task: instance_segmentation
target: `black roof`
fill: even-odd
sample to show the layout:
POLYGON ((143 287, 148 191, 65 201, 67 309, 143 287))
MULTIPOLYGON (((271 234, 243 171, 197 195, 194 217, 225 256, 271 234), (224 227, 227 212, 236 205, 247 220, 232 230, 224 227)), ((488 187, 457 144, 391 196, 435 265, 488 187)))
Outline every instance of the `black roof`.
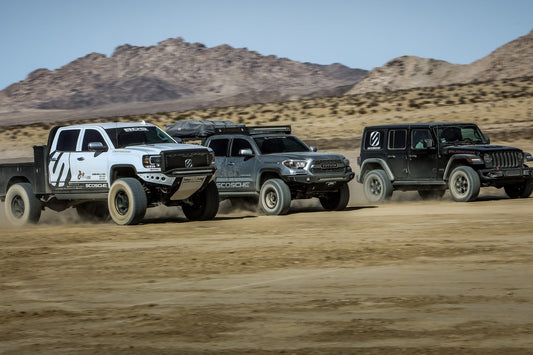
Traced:
POLYGON ((475 123, 467 122, 423 122, 419 123, 403 123, 387 124, 368 126, 364 129, 393 128, 398 128, 419 127, 428 128, 442 126, 453 126, 466 125, 470 126, 475 125, 475 123))

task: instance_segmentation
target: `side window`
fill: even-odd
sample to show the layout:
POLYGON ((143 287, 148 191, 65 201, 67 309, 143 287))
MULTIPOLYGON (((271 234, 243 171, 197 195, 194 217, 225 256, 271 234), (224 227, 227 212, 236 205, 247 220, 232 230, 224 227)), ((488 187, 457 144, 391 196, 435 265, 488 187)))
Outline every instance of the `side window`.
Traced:
POLYGON ((214 139, 210 141, 209 146, 214 151, 215 155, 219 157, 223 157, 227 156, 229 141, 228 139, 214 139))
POLYGON ((368 130, 365 135, 364 148, 366 150, 379 150, 383 149, 384 135, 384 131, 382 130, 368 130))
POLYGON ((430 131, 427 129, 413 129, 412 131, 411 146, 412 148, 417 149, 422 149, 426 146, 424 146, 424 141, 432 139, 430 131))
POLYGON ((56 150, 61 151, 69 152, 76 151, 76 147, 78 138, 81 130, 64 130, 59 133, 56 148, 56 150))
POLYGON ((102 144, 107 145, 107 144, 101 134, 96 130, 92 129, 87 129, 89 130, 85 130, 84 136, 82 144, 82 151, 89 151, 88 147, 89 143, 94 142, 101 142, 102 144))
POLYGON ((252 149, 252 146, 247 140, 238 138, 233 140, 230 157, 231 155, 232 157, 236 157, 240 156, 238 152, 242 149, 252 149))
POLYGON ((407 136, 407 132, 404 128, 400 130, 393 130, 389 131, 388 142, 388 149, 391 150, 402 150, 406 148, 407 136))

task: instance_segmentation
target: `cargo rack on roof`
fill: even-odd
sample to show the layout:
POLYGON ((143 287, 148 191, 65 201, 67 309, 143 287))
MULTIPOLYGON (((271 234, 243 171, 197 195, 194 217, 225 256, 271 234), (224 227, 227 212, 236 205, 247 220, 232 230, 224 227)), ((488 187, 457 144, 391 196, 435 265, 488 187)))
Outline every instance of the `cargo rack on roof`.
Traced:
POLYGON ((291 125, 279 126, 253 126, 247 127, 243 124, 237 124, 233 122, 225 120, 190 120, 188 121, 179 121, 173 124, 166 126, 166 130, 169 135, 180 140, 189 140, 200 139, 204 140, 209 136, 221 134, 242 134, 247 135, 270 134, 291 134, 291 125))

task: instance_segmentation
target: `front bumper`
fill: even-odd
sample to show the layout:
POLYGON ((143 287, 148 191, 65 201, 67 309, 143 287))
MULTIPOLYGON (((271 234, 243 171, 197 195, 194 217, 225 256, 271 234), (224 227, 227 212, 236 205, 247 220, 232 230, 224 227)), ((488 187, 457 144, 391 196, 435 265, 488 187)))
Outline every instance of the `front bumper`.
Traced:
POLYGON ((286 175, 282 176, 285 181, 294 183, 307 184, 320 184, 331 185, 335 184, 339 182, 349 182, 354 178, 355 174, 354 172, 348 172, 341 175, 313 175, 309 174, 293 175, 286 175))
POLYGON ((481 179, 485 181, 508 181, 506 180, 515 181, 520 181, 528 179, 533 179, 533 169, 526 166, 515 168, 500 168, 482 169, 478 170, 481 179))

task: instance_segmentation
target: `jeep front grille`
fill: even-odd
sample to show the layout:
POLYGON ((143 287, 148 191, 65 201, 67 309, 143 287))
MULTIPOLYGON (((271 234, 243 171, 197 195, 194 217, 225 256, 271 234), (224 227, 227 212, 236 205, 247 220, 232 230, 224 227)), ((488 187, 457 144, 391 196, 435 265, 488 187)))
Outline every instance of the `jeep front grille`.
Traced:
POLYGON ((505 168, 513 168, 522 166, 523 161, 523 157, 521 152, 515 151, 502 151, 500 152, 490 153, 492 160, 492 164, 494 167, 505 168))
POLYGON ((163 162, 162 170, 166 171, 174 169, 179 169, 188 168, 192 169, 197 168, 206 168, 209 164, 209 154, 207 150, 180 150, 178 151, 166 151, 162 152, 163 162))
POLYGON ((310 172, 314 174, 320 174, 335 173, 339 172, 341 173, 345 171, 345 166, 342 160, 317 160, 312 162, 310 172))

